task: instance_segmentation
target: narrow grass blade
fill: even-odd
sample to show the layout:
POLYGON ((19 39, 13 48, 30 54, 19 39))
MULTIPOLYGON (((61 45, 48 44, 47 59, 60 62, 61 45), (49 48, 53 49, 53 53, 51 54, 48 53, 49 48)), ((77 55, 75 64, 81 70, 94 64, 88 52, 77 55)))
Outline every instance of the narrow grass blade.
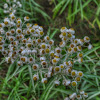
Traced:
POLYGON ((28 65, 28 68, 30 77, 32 84, 34 92, 35 92, 35 90, 33 78, 32 70, 30 65, 28 65))
POLYGON ((96 97, 94 96, 100 95, 100 91, 98 91, 98 92, 89 97, 87 100, 92 100, 92 98, 96 97))
POLYGON ((51 40, 58 31, 58 29, 53 30, 55 31, 50 35, 51 40))

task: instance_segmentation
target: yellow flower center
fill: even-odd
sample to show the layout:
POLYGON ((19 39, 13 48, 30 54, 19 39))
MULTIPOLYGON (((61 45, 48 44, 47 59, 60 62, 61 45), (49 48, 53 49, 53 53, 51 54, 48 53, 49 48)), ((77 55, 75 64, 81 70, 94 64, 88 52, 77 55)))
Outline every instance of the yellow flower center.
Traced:
POLYGON ((56 66, 55 71, 59 71, 59 67, 57 67, 56 66))
POLYGON ((76 86, 77 85, 76 82, 72 82, 72 86, 76 86))

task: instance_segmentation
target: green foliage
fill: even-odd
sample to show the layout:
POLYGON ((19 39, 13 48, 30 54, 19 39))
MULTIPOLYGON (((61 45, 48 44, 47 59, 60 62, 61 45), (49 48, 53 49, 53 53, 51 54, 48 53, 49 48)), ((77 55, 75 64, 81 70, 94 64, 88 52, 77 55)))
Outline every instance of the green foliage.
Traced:
POLYGON ((32 18, 30 19, 36 22, 42 19, 39 18, 39 16, 43 16, 43 17, 48 25, 49 20, 48 22, 49 19, 50 21, 50 17, 43 11, 43 7, 41 6, 37 3, 35 2, 37 1, 31 0, 25 0, 21 1, 23 6, 21 10, 20 8, 19 11, 21 15, 22 16, 28 15, 30 16, 28 17, 32 18), (23 13, 20 12, 24 12, 24 14, 24 15, 23 14, 23 13))
POLYGON ((61 15, 65 10, 66 12, 64 13, 67 13, 66 20, 70 22, 69 23, 70 25, 75 22, 76 18, 79 18, 80 15, 82 20, 84 19, 87 19, 89 22, 89 19, 93 17, 93 13, 95 14, 94 17, 95 16, 93 21, 92 22, 93 26, 95 24, 97 24, 100 29, 100 18, 99 20, 100 14, 100 1, 98 0, 57 0, 58 2, 53 10, 54 14, 53 12, 53 18, 54 18, 58 15, 56 14, 61 15), (95 9, 93 8, 92 7, 92 3, 94 7, 96 7, 95 9))

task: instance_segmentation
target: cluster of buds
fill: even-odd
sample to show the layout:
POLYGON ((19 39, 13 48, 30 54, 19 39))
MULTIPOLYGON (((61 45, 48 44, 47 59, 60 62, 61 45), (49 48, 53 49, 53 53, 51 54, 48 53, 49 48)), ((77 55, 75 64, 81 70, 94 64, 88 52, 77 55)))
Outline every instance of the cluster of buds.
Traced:
POLYGON ((21 5, 20 1, 14 0, 6 0, 6 3, 4 5, 4 13, 7 13, 5 14, 10 13, 15 13, 17 8, 21 8, 22 7, 22 3, 21 5))
MULTIPOLYGON (((14 11, 9 10, 8 13, 10 13, 8 17, 4 18, 4 20, 1 24, 0 22, 0 51, 4 56, 6 59, 5 61, 8 63, 14 63, 16 60, 19 67, 26 65, 32 66, 31 67, 33 71, 33 79, 36 83, 36 81, 40 81, 44 84, 48 83, 49 79, 53 77, 54 78, 55 77, 54 83, 55 87, 56 87, 62 84, 63 85, 70 89, 74 89, 72 94, 65 98, 65 100, 75 99, 76 98, 79 100, 83 98, 87 98, 89 96, 84 91, 76 90, 76 88, 81 80, 82 76, 83 78, 83 73, 84 72, 75 70, 75 64, 76 62, 81 63, 83 62, 83 55, 82 50, 85 46, 86 47, 91 50, 92 46, 89 42, 90 42, 90 38, 87 36, 86 36, 82 39, 76 39, 75 36, 75 32, 73 28, 67 29, 66 27, 62 27, 61 29, 61 33, 59 36, 61 39, 62 40, 57 47, 55 47, 54 42, 54 40, 50 39, 50 37, 46 35, 47 36, 44 36, 43 27, 36 24, 29 23, 28 21, 30 21, 30 18, 27 16, 24 17, 24 21, 20 18, 16 18, 14 9, 11 9, 14 11)), ((21 8, 21 3, 20 5, 18 1, 17 3, 21 8)), ((7 9, 7 4, 5 4, 5 9, 7 9)), ((15 5, 13 5, 13 7, 18 7, 15 5)), ((17 0, 13 0, 14 3, 17 0)), ((6 1, 10 2, 9 0, 6 1)))

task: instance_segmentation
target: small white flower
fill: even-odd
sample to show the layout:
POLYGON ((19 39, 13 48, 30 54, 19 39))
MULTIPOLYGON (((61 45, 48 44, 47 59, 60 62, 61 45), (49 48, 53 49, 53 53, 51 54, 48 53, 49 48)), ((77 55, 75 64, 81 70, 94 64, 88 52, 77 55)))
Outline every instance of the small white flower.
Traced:
POLYGON ((22 21, 19 17, 17 20, 17 24, 22 24, 22 21))
POLYGON ((54 83, 56 86, 60 85, 60 81, 59 80, 55 80, 54 83))
POLYGON ((47 82, 47 78, 42 78, 41 82, 46 84, 47 82))
POLYGON ((35 49, 33 49, 31 53, 33 54, 37 53, 37 50, 35 49))
POLYGON ((78 58, 82 58, 83 56, 83 54, 82 53, 78 53, 77 56, 78 58))
POLYGON ((46 61, 42 61, 41 64, 44 68, 45 67, 47 66, 47 62, 46 61))
POLYGON ((83 76, 83 72, 82 71, 78 71, 77 75, 81 77, 83 76))
POLYGON ((16 31, 17 34, 21 34, 22 33, 22 29, 21 28, 17 28, 16 31))
POLYGON ((81 46, 77 46, 77 50, 80 51, 82 51, 82 47, 81 46))
POLYGON ((16 25, 13 21, 12 22, 11 20, 10 25, 12 27, 16 25))
POLYGON ((28 23, 26 25, 27 29, 28 28, 32 26, 32 24, 28 23))
POLYGON ((8 8, 8 4, 6 2, 4 5, 5 10, 6 9, 8 8))
POLYGON ((24 19, 25 21, 29 21, 30 18, 27 16, 25 16, 24 19))
POLYGON ((57 47, 56 49, 55 47, 55 52, 59 54, 61 53, 61 48, 57 47))
POLYGON ((43 31, 43 27, 41 27, 37 28, 41 31, 43 31))
POLYGON ((0 45, 0 51, 4 51, 4 49, 3 45, 0 45))
POLYGON ((80 92, 81 95, 85 93, 84 92, 82 89, 80 92))
POLYGON ((65 41, 61 41, 63 42, 60 42, 59 46, 62 47, 64 47, 66 45, 65 41))
POLYGON ((35 62, 35 59, 33 57, 29 57, 31 58, 28 58, 29 63, 31 63, 31 64, 35 62))
POLYGON ((51 65, 48 70, 51 72, 52 72, 53 68, 51 65))
POLYGON ((50 39, 49 36, 45 36, 44 39, 47 43, 50 39))
POLYGON ((58 36, 61 38, 63 38, 63 35, 61 34, 58 36))
POLYGON ((15 37, 13 36, 9 36, 9 40, 12 41, 16 40, 15 39, 15 37))
POLYGON ((41 55, 45 54, 45 50, 44 49, 40 49, 39 53, 40 51, 40 55, 41 55))
POLYGON ((84 40, 82 39, 78 39, 79 44, 82 46, 84 44, 84 40))
POLYGON ((78 61, 80 63, 84 62, 83 61, 83 58, 79 58, 78 61))
POLYGON ((10 13, 10 11, 8 10, 4 10, 4 13, 10 13))
POLYGON ((87 35, 86 37, 85 35, 84 40, 86 43, 90 42, 90 39, 87 35))
POLYGON ((49 71, 47 74, 47 76, 48 78, 52 76, 52 72, 49 71))
POLYGON ((54 55, 54 60, 55 58, 58 62, 60 59, 60 55, 56 53, 54 55))
POLYGON ((24 55, 28 52, 25 50, 24 50, 20 53, 23 55, 24 55))
POLYGON ((54 40, 50 40, 49 43, 50 45, 54 45, 54 40))
POLYGON ((72 70, 71 72, 71 76, 74 77, 77 75, 77 71, 76 70, 72 70))
POLYGON ((27 50, 26 54, 29 55, 31 54, 31 50, 27 49, 27 50))
POLYGON ((18 6, 20 3, 20 1, 17 1, 18 6))
POLYGON ((16 9, 15 11, 14 9, 12 13, 16 13, 16 9))
POLYGON ((89 94, 85 93, 82 95, 86 98, 89 96, 87 95, 89 94))
POLYGON ((72 34, 76 34, 75 33, 74 29, 71 28, 66 31, 72 34))
POLYGON ((14 9, 11 7, 10 6, 9 11, 12 11, 14 9))
POLYGON ((11 57, 6 57, 6 62, 9 63, 11 62, 11 57))
POLYGON ((17 62, 18 66, 22 66, 23 65, 21 61, 19 61, 17 62))
POLYGON ((10 33, 13 35, 15 34, 15 29, 11 29, 10 33))
POLYGON ((90 44, 89 43, 88 48, 89 50, 93 48, 94 47, 90 44))
POLYGON ((55 65, 56 65, 58 61, 56 60, 58 59, 52 59, 52 63, 55 65))
POLYGON ((0 31, 1 34, 4 34, 5 32, 3 28, 1 28, 0 31))
POLYGON ((27 40, 28 43, 31 43, 32 41, 31 37, 30 39, 29 37, 27 40))
POLYGON ((10 17, 14 16, 14 13, 10 13, 9 17, 10 15, 10 17))
POLYGON ((22 6, 22 4, 19 4, 20 9, 22 6))
POLYGON ((63 83, 65 86, 69 86, 71 82, 70 80, 64 80, 63 83))
POLYGON ((35 81, 39 80, 39 75, 35 74, 33 76, 33 80, 35 81))
POLYGON ((67 96, 64 100, 70 100, 67 96))
POLYGON ((34 30, 35 29, 39 28, 39 25, 35 24, 36 25, 33 25, 34 30))
POLYGON ((53 49, 50 53, 50 56, 53 57, 54 56, 54 52, 53 49))
POLYGON ((33 64, 32 66, 33 70, 37 70, 39 67, 39 65, 37 64, 33 64))
POLYGON ((62 27, 60 31, 63 32, 67 32, 67 28, 66 27, 62 27))
POLYGON ((45 61, 47 59, 44 57, 40 57, 40 61, 45 61))
POLYGON ((64 66, 68 67, 69 65, 69 63, 68 62, 64 62, 64 66))
POLYGON ((80 100, 82 99, 82 96, 81 95, 77 95, 77 99, 80 100))
POLYGON ((10 22, 9 18, 5 18, 4 20, 4 24, 7 26, 8 26, 10 22))
POLYGON ((63 69, 64 68, 64 64, 60 64, 60 68, 63 69))
POLYGON ((76 93, 74 93, 68 97, 71 99, 77 98, 75 97, 77 96, 76 93))
POLYGON ((61 72, 61 68, 58 66, 57 65, 54 69, 54 70, 56 73, 61 72))
POLYGON ((20 61, 23 63, 27 63, 28 60, 27 57, 23 56, 24 57, 20 57, 20 61))
POLYGON ((11 6, 14 8, 16 8, 16 5, 14 4, 11 6))

